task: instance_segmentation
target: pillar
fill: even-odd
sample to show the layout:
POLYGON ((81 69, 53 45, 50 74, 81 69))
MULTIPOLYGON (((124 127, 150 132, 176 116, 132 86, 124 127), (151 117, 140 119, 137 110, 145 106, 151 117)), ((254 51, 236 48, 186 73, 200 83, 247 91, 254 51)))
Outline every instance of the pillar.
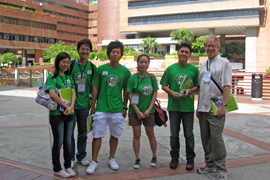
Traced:
POLYGON ((257 28, 255 27, 249 27, 251 28, 246 28, 246 32, 245 47, 245 71, 248 72, 256 72, 257 70, 257 35, 257 28))
POLYGON ((221 45, 220 52, 224 54, 225 52, 225 34, 221 34, 220 37, 220 43, 221 45))

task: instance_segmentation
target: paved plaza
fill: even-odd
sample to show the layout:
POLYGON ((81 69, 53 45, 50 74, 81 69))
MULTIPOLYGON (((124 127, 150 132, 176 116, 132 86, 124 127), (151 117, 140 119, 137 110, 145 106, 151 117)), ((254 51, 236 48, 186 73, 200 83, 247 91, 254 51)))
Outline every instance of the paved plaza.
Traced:
MULTIPOLYGON (((0 180, 42 180, 61 179, 53 175, 51 160, 51 153, 52 137, 48 119, 48 110, 35 103, 37 88, 6 86, 0 85, 0 180)), ((169 179, 194 180, 208 180, 215 179, 217 174, 200 175, 196 173, 196 168, 204 166, 203 151, 200 138, 200 133, 198 119, 195 118, 194 128, 196 157, 195 160, 195 169, 192 171, 185 171, 185 144, 182 129, 181 130, 181 158, 179 167, 173 171, 169 166, 170 158, 170 148, 169 133, 170 127, 155 127, 155 132, 158 144, 157 151, 158 163, 158 167, 154 168, 150 168, 151 153, 147 137, 143 127, 142 129, 140 159, 141 157, 141 168, 135 171, 132 166, 135 160, 132 145, 132 129, 127 123, 127 118, 124 122, 124 131, 120 139, 115 159, 121 168, 117 171, 111 170, 108 165, 109 147, 109 130, 103 141, 98 161, 99 166, 94 174, 88 176, 85 172, 87 167, 79 164, 75 164, 76 176, 70 179, 84 180, 85 179, 120 179, 124 180, 131 179, 152 179, 165 180, 169 179)), ((270 173, 270 100, 253 101, 248 97, 236 97, 239 106, 239 110, 227 114, 226 122, 224 132, 224 140, 226 144, 227 154, 228 179, 233 180, 269 180, 270 173)), ((88 133, 87 158, 91 160, 92 133, 88 133)), ((158 95, 162 102, 162 106, 166 108, 167 102, 167 95, 160 91, 158 95)))

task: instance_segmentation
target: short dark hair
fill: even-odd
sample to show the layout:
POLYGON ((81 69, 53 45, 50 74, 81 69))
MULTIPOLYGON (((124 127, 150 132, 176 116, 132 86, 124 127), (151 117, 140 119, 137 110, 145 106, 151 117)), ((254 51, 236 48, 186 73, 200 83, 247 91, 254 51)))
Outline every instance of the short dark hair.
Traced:
POLYGON ((117 40, 113 41, 112 41, 108 44, 107 49, 107 54, 110 60, 110 54, 112 50, 116 48, 120 48, 121 54, 122 57, 123 55, 124 47, 123 43, 117 40))
MULTIPOLYGON (((61 52, 56 56, 55 61, 55 69, 54 76, 52 77, 56 78, 59 74, 59 65, 60 61, 62 61, 64 59, 69 58, 67 59, 71 60, 71 58, 69 54, 65 52, 61 52)), ((67 75, 69 74, 69 70, 65 71, 65 74, 67 75)))
POLYGON ((90 40, 88 39, 82 39, 84 40, 80 40, 77 44, 77 51, 79 51, 79 50, 81 46, 81 45, 86 44, 89 46, 90 50, 91 53, 92 49, 92 44, 90 40))
POLYGON ((181 43, 178 50, 179 53, 179 50, 183 47, 185 47, 189 49, 190 51, 190 55, 191 53, 191 49, 192 51, 191 45, 187 43, 181 43))

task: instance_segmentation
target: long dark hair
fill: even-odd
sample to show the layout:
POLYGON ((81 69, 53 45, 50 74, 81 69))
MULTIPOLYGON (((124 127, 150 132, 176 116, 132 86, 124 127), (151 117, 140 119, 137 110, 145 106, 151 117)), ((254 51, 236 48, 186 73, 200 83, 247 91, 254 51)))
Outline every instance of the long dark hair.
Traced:
MULTIPOLYGON (((138 56, 137 61, 137 65, 139 61, 142 57, 144 57, 144 56, 148 58, 150 64, 150 57, 146 54, 142 54, 138 56)), ((138 65, 137 67, 138 72, 139 70, 138 65)))
MULTIPOLYGON (((59 65, 60 61, 64 59, 69 58, 70 61, 71 59, 69 54, 65 52, 63 52, 59 53, 56 57, 55 62, 55 67, 54 76, 52 77, 56 78, 59 74, 59 65)), ((69 75, 69 70, 68 70, 64 72, 66 75, 69 75)))

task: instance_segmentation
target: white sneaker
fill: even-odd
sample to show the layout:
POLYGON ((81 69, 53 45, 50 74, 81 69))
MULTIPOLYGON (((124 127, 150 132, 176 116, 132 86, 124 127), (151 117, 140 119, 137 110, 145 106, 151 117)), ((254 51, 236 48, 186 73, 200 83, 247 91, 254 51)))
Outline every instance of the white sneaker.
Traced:
POLYGON ((89 166, 86 170, 86 173, 89 174, 93 174, 95 170, 98 166, 97 162, 96 162, 92 160, 89 166))
POLYGON ((112 170, 118 170, 119 168, 119 167, 114 158, 109 158, 109 166, 110 166, 112 170))
POLYGON ((88 166, 90 163, 87 159, 86 157, 81 160, 82 161, 77 160, 78 163, 84 165, 84 166, 88 166))
POLYGON ((71 175, 69 176, 75 176, 75 173, 73 169, 69 168, 64 170, 69 174, 71 175))
POLYGON ((63 170, 62 170, 58 172, 54 172, 55 175, 61 177, 66 178, 71 177, 71 175, 65 171, 63 170))
POLYGON ((225 172, 219 172, 218 176, 217 177, 218 180, 226 180, 227 178, 227 173, 225 172))

